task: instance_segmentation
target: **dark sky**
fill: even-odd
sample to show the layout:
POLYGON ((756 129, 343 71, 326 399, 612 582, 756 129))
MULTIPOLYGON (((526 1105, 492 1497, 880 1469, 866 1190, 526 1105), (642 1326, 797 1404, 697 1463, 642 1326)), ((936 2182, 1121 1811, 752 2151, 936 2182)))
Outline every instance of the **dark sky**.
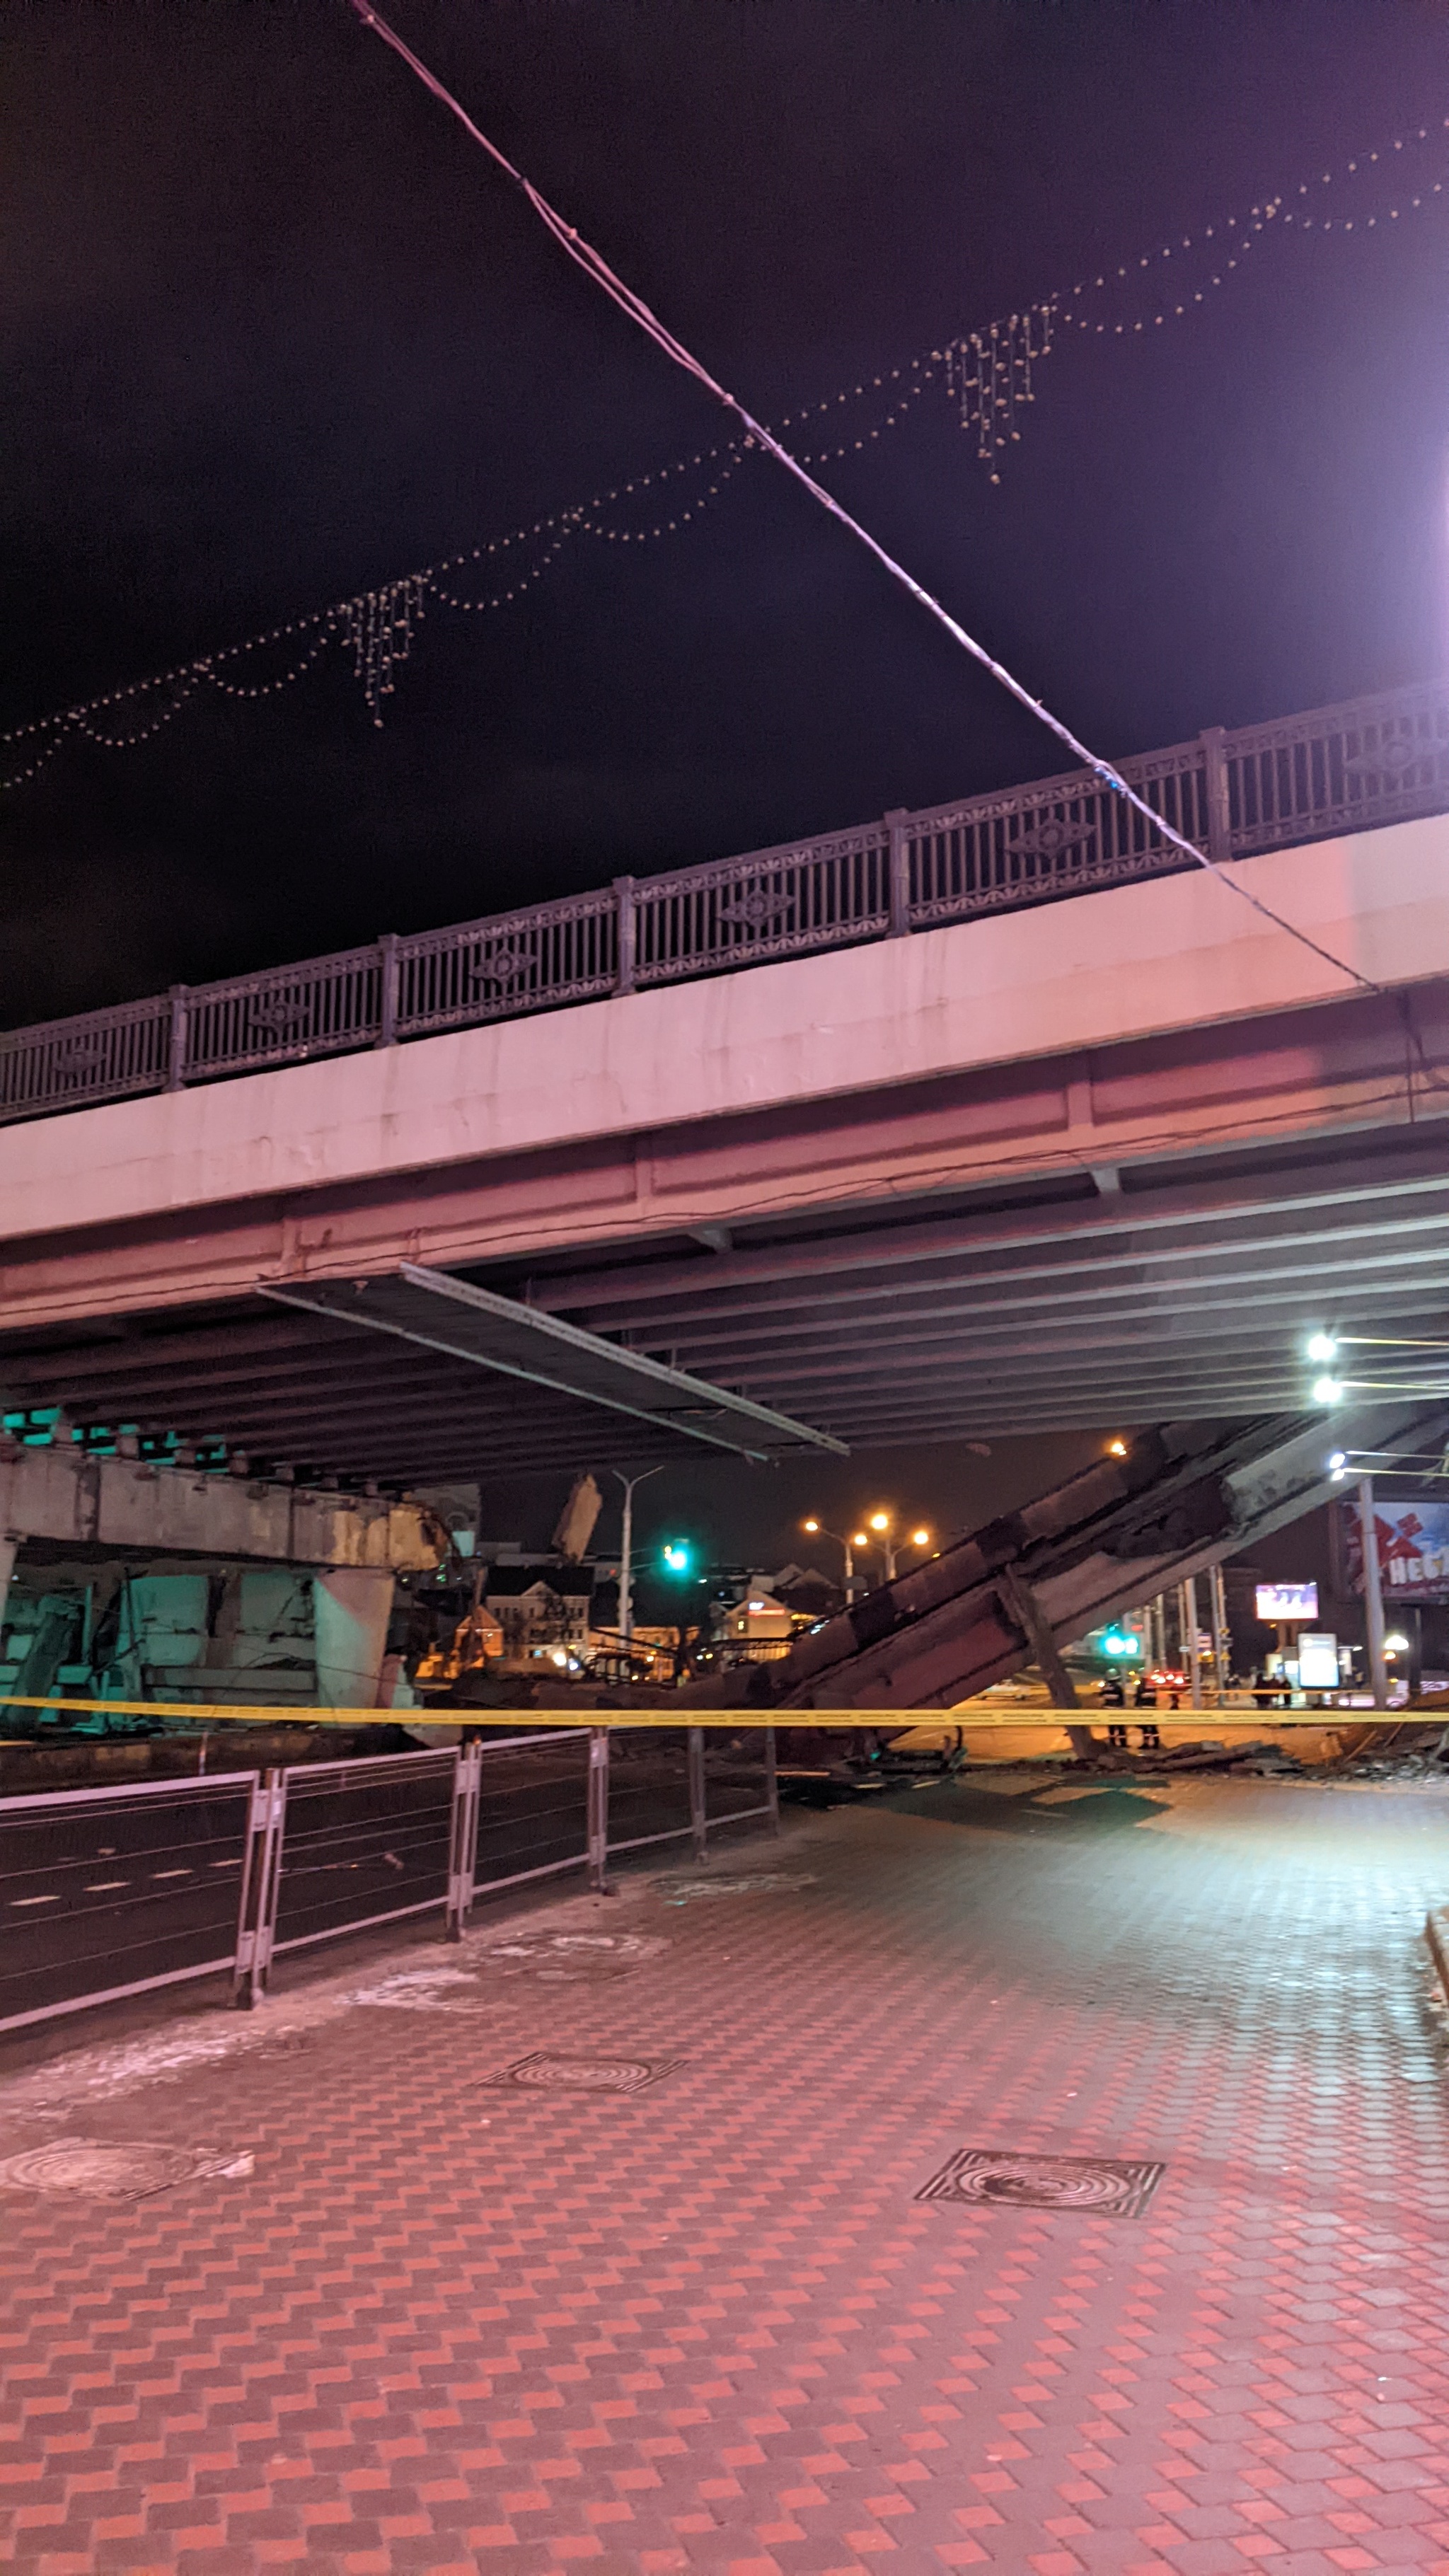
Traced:
MULTIPOLYGON (((1414 678, 1442 666, 1446 638, 1446 196, 1392 224, 1385 209, 1449 173, 1449 22, 1421 0, 733 0, 391 0, 395 21, 533 176, 747 401, 778 418, 1009 310, 1310 180, 1355 232, 1273 233, 1191 319, 1123 341, 1074 335, 1045 362, 1024 438, 994 489, 934 386, 904 425, 830 472, 842 494, 1089 738, 1116 753, 1414 678), (1350 180, 1344 163, 1424 125, 1430 142, 1350 180)), ((4 214, 4 722, 21 722, 515 527, 715 441, 717 416, 559 257, 516 198, 340 0, 12 0, 0 37, 4 214)), ((579 539, 529 599, 488 618, 433 611, 378 734, 339 659, 267 706, 203 699, 151 746, 117 754, 79 745, 4 803, 4 1017, 15 1022, 473 913, 1055 769, 1055 751, 777 474, 752 462, 697 525, 658 545, 579 539)), ((1110 319, 1151 310, 1152 288, 1135 284, 1110 319)))

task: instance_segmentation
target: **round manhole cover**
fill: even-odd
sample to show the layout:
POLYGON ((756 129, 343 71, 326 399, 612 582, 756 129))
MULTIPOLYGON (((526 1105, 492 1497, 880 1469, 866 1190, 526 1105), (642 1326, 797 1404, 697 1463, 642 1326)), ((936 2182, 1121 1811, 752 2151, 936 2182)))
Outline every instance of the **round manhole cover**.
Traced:
POLYGON ((155 2142, 110 2142, 71 2138, 50 2141, 0 2161, 0 2186, 48 2195, 65 2195, 114 2202, 144 2196, 214 2168, 214 2160, 193 2150, 155 2142))
POLYGON ((652 2070, 647 2061, 576 2060, 567 2058, 542 2058, 514 2070, 515 2083, 551 2088, 611 2091, 630 2090, 648 2081, 652 2070))
POLYGON ((1134 2217, 1140 2215, 1161 2177, 1163 2165, 1108 2157, 1066 2157, 991 2149, 958 2151, 916 2197, 991 2206, 1106 2213, 1134 2217))
POLYGON ((1048 2159, 1025 2159, 1003 2156, 963 2174, 958 2181, 959 2196, 997 2203, 1077 2209, 1117 2204, 1124 2193, 1121 2170, 1073 2162, 1054 2163, 1048 2159))

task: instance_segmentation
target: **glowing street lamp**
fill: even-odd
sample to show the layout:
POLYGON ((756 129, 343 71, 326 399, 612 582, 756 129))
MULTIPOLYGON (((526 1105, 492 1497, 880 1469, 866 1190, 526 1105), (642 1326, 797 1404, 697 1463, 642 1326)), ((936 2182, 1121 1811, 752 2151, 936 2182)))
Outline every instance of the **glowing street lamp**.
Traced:
MULTIPOLYGON (((885 1581, 891 1584, 897 1577, 897 1547, 894 1516, 882 1507, 869 1516, 869 1530, 876 1534, 881 1548, 885 1581)), ((931 1532, 923 1525, 912 1532, 908 1541, 901 1542, 917 1549, 924 1549, 930 1546, 931 1532)))
POLYGON ((829 1528, 812 1515, 802 1522, 803 1531, 811 1535, 825 1535, 843 1549, 843 1582, 847 1605, 853 1600, 855 1577, 854 1550, 869 1543, 862 1532, 848 1537, 829 1528))
POLYGON ((1331 1408, 1342 1402, 1345 1390, 1342 1382, 1324 1375, 1315 1381, 1311 1391, 1312 1399, 1315 1405, 1331 1408))
POLYGON ((1306 1357, 1312 1362, 1319 1364, 1331 1363, 1337 1357, 1339 1345, 1333 1337, 1321 1332, 1313 1335, 1306 1344, 1306 1357))

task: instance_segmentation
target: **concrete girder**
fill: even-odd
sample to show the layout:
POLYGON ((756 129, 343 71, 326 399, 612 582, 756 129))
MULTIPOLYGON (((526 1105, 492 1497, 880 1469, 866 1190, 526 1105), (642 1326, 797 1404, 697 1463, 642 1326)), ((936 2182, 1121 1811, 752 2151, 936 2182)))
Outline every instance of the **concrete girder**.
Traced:
POLYGON ((27 1447, 0 1442, 0 1530, 7 1534, 137 1550, 388 1571, 431 1570, 441 1559, 442 1547, 424 1507, 166 1467, 122 1458, 88 1458, 57 1448, 27 1447))

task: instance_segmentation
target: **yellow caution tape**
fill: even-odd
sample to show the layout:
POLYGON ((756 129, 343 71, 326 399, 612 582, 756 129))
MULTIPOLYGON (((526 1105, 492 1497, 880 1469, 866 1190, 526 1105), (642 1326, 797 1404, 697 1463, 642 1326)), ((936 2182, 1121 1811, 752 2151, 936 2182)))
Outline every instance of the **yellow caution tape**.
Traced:
POLYGON ((1017 1712, 979 1712, 968 1705, 954 1709, 854 1709, 618 1710, 423 1708, 403 1709, 300 1707, 0 1695, 0 1706, 51 1711, 198 1720, 210 1725, 243 1724, 325 1726, 455 1726, 519 1730, 528 1727, 643 1730, 694 1727, 739 1730, 753 1728, 858 1729, 1064 1732, 1067 1727, 1117 1724, 1170 1726, 1175 1734, 1192 1725, 1268 1734, 1293 1726, 1330 1731, 1341 1725, 1399 1726, 1434 1713, 1331 1709, 1314 1712, 1235 1710, 1105 1712, 1097 1709, 1032 1706, 1017 1712))

